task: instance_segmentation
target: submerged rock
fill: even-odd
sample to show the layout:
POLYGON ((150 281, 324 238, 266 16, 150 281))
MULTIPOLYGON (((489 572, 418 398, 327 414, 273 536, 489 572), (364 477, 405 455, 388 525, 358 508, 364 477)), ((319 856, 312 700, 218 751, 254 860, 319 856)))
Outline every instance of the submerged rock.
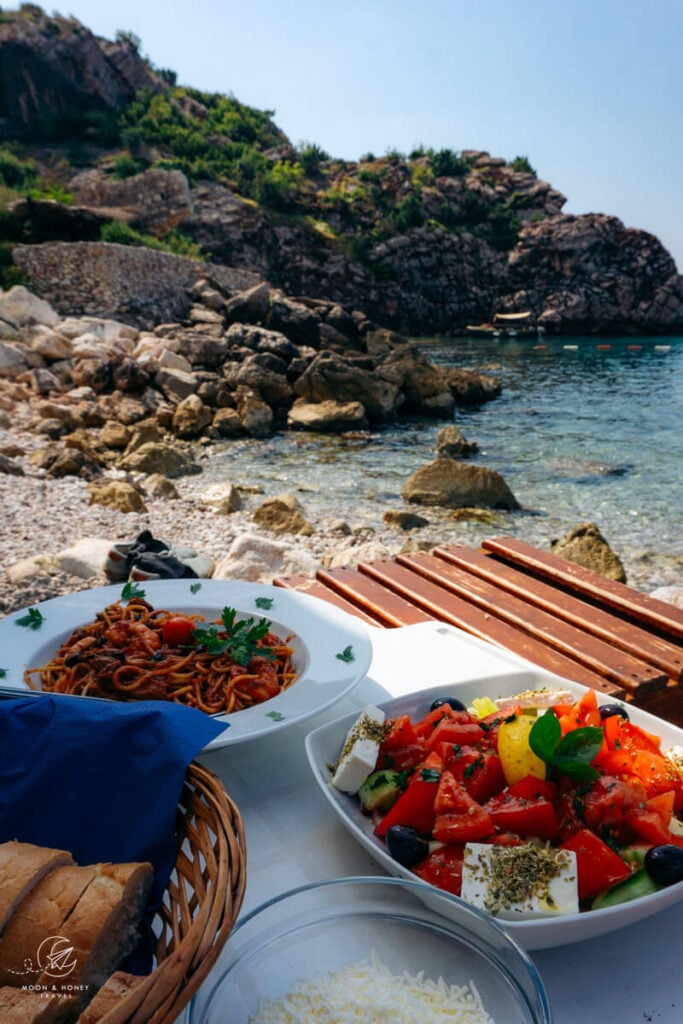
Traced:
POLYGON ((409 478, 402 490, 404 500, 424 505, 457 508, 475 506, 513 510, 520 508, 519 504, 500 473, 488 468, 464 463, 448 458, 438 458, 419 469, 409 478))

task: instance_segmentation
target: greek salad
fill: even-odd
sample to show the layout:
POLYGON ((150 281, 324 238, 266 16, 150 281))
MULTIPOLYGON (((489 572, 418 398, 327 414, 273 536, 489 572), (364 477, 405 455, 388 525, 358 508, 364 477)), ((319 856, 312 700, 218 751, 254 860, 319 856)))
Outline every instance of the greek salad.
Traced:
POLYGON ((391 857, 423 880, 463 898, 503 919, 517 920, 588 911, 627 902, 683 881, 683 747, 665 748, 659 736, 630 721, 628 706, 622 703, 598 704, 596 693, 589 689, 579 697, 567 691, 534 690, 495 700, 477 697, 468 708, 458 698, 439 698, 420 719, 402 715, 388 719, 380 709, 368 706, 349 731, 332 771, 331 784, 341 792, 353 794, 391 857))

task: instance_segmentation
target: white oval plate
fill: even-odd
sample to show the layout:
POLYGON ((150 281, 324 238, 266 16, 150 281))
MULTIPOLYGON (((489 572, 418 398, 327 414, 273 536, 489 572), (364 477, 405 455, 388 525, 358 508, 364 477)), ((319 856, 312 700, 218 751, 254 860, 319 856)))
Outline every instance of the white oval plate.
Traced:
MULTIPOLYGON (((683 900, 683 881, 656 893, 615 907, 575 914, 516 922, 500 920, 499 924, 522 946, 528 950, 554 947, 594 938, 632 924, 683 900)), ((306 738, 306 750, 310 766, 319 786, 346 828, 390 875, 415 878, 413 872, 399 864, 388 854, 385 844, 374 835, 371 819, 362 813, 357 799, 331 787, 329 765, 336 762, 348 731, 358 716, 358 712, 353 712, 313 730, 306 738)), ((436 697, 456 696, 469 705, 474 697, 485 696, 495 698, 512 695, 524 689, 566 689, 579 696, 586 691, 585 687, 531 667, 523 681, 518 671, 489 680, 452 683, 421 690, 377 705, 390 717, 407 714, 414 720, 423 716, 436 697)), ((683 746, 683 730, 652 715, 628 705, 631 721, 662 737, 663 747, 683 746)), ((598 694, 598 703, 614 703, 610 699, 598 694)))
MULTIPOLYGON (((147 601, 156 608, 182 613, 202 614, 207 621, 218 619, 224 607, 236 608, 239 617, 265 617, 271 621, 273 631, 283 638, 292 634, 293 662, 299 677, 290 688, 270 700, 235 713, 214 717, 226 723, 226 729, 204 749, 211 750, 254 739, 303 721, 328 708, 343 697, 366 675, 372 656, 372 647, 369 635, 361 621, 320 599, 269 585, 219 580, 173 579, 140 583, 147 601), (261 608, 255 603, 259 597, 273 602, 268 609, 261 608), (339 658, 350 647, 350 661, 339 658)), ((44 665, 76 628, 94 620, 96 613, 120 599, 123 585, 119 584, 58 597, 36 605, 44 619, 36 630, 16 624, 29 609, 12 612, 0 621, 0 669, 4 670, 0 687, 30 690, 24 680, 24 670, 44 665)))

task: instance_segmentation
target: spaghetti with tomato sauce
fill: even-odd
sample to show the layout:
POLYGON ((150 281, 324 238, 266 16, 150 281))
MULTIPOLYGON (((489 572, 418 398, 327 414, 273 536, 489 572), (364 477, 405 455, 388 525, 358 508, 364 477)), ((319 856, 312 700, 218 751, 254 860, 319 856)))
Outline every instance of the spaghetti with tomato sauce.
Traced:
POLYGON ((47 664, 24 671, 24 678, 30 688, 56 693, 97 697, 124 701, 169 700, 197 708, 209 714, 233 713, 271 699, 292 685, 298 678, 292 664, 291 636, 284 640, 266 629, 271 624, 262 619, 258 639, 250 646, 245 665, 233 657, 220 621, 211 631, 227 648, 217 653, 193 644, 193 638, 199 636, 204 620, 200 615, 179 616, 177 612, 155 609, 141 597, 134 597, 126 604, 116 601, 97 614, 95 621, 76 629, 47 664))

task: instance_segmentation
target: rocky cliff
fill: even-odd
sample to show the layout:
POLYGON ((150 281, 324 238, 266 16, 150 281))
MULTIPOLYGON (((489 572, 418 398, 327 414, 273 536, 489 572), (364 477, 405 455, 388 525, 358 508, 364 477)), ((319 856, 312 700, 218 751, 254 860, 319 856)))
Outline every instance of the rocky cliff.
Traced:
MULTIPOLYGON (((538 177, 525 157, 509 162, 477 150, 417 150, 409 155, 365 156, 357 162, 334 160, 315 146, 294 148, 269 117, 230 99, 175 86, 173 73, 156 71, 139 53, 136 39, 100 40, 72 18, 49 17, 32 4, 17 12, 0 13, 0 178, 0 262, 19 264, 27 284, 38 290, 51 282, 51 298, 63 312, 92 312, 82 281, 60 272, 46 243, 111 242, 153 246, 253 274, 288 293, 360 310, 377 324, 412 335, 454 334, 497 313, 529 310, 548 330, 583 332, 673 332, 683 330, 683 282, 672 259, 655 237, 603 214, 563 215, 564 196, 538 177)), ((130 295, 138 285, 119 255, 110 264, 127 278, 112 294, 125 293, 128 310, 145 307, 145 296, 130 295)), ((126 308, 107 308, 107 315, 126 317, 126 308)))

